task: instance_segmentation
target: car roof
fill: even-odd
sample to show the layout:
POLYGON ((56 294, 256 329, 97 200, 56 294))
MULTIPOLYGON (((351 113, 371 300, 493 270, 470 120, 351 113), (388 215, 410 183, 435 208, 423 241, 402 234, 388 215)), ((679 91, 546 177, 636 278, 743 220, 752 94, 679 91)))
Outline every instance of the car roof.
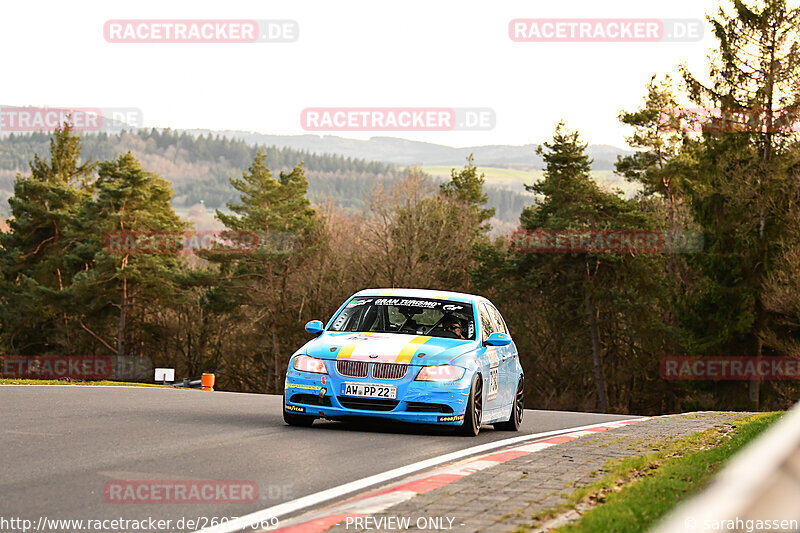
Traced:
POLYGON ((463 293, 447 291, 424 289, 394 288, 379 288, 377 289, 365 289, 358 292, 355 296, 398 296, 440 299, 445 299, 453 301, 468 302, 476 302, 486 301, 485 297, 463 293))

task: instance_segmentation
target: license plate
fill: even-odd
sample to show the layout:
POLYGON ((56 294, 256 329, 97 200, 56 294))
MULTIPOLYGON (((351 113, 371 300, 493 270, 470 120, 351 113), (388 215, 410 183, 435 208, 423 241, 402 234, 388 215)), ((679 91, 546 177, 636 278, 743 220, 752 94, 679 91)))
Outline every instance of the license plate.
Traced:
POLYGON ((397 393, 396 387, 388 385, 384 385, 371 383, 364 383, 346 382, 341 384, 340 394, 344 396, 353 396, 388 399, 396 399, 397 393))

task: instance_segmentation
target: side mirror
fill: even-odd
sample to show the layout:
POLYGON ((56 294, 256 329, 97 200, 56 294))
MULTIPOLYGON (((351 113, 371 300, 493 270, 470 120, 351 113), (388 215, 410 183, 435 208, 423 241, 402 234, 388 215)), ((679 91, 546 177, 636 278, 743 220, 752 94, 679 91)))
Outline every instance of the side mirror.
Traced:
POLYGON ((484 345, 500 347, 509 345, 512 342, 510 337, 506 334, 498 332, 494 332, 484 341, 484 345))
POLYGON ((317 336, 324 331, 324 326, 322 322, 318 320, 313 320, 308 322, 305 326, 305 331, 313 335, 317 336))

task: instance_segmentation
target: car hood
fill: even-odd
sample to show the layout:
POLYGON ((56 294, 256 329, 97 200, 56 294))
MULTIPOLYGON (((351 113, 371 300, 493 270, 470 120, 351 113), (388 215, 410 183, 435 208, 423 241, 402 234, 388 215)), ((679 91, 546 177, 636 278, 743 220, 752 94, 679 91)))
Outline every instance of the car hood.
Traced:
POLYGON ((386 333, 353 333, 325 332, 319 337, 308 342, 297 352, 323 359, 348 358, 352 360, 375 362, 402 363, 427 366, 447 363, 464 354, 477 348, 479 344, 475 341, 415 335, 386 333))

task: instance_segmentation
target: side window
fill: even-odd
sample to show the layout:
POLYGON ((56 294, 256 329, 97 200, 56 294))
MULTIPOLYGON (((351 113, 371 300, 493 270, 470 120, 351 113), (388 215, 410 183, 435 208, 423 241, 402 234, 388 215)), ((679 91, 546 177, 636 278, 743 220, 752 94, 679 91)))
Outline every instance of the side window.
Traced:
POLYGON ((489 308, 493 317, 494 321, 496 325, 496 331, 503 332, 501 333, 509 334, 508 330, 504 321, 498 310, 493 306, 489 304, 489 308))
POLYGON ((334 331, 343 331, 346 323, 352 314, 350 309, 344 309, 337 317, 332 325, 331 329, 334 331))
POLYGON ((494 324, 489 311, 485 303, 481 303, 480 308, 480 318, 481 322, 482 336, 483 340, 486 340, 490 334, 496 331, 494 324))

